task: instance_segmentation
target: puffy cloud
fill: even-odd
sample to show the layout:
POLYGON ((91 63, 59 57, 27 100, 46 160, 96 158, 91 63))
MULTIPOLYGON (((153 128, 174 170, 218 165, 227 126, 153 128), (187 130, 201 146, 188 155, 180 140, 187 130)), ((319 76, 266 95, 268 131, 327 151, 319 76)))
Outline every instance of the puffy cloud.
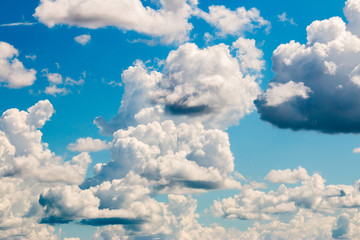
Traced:
POLYGON ((65 88, 60 88, 55 85, 51 85, 46 87, 44 93, 55 96, 55 95, 59 94, 60 95, 65 95, 69 93, 69 90, 65 88))
POLYGON ((72 151, 87 152, 95 152, 100 151, 106 149, 110 148, 109 147, 108 143, 99 139, 93 139, 89 137, 85 138, 80 138, 76 140, 76 143, 73 143, 69 144, 67 148, 72 151))
POLYGON ((46 76, 49 82, 56 85, 64 83, 63 82, 63 80, 61 75, 57 73, 47 73, 46 76))
POLYGON ((310 177, 305 169, 301 167, 298 167, 298 169, 290 170, 291 169, 279 170, 271 170, 269 174, 265 177, 265 179, 273 183, 296 183, 299 181, 301 181, 309 179, 310 177))
POLYGON ((11 45, 5 42, 0 42, 0 83, 5 83, 5 86, 9 88, 20 88, 32 85, 36 79, 36 72, 33 68, 29 70, 24 67, 22 62, 17 58, 18 54, 18 50, 11 45))
POLYGON ((120 130, 114 133, 113 139, 110 149, 112 156, 112 160, 105 164, 99 164, 95 166, 95 177, 84 183, 83 187, 89 186, 100 183, 105 180, 117 179, 125 176, 129 171, 133 171, 138 174, 148 179, 157 191, 176 192, 199 191, 208 189, 229 188, 240 186, 230 175, 233 171, 234 165, 228 137, 226 133, 220 130, 207 130, 200 124, 189 125, 184 123, 176 126, 172 121, 169 120, 161 123, 157 122, 153 122, 146 125, 139 125, 136 127, 131 127, 127 130, 120 130))
POLYGON ((64 163, 60 157, 56 157, 48 148, 47 144, 41 141, 42 135, 40 129, 50 118, 54 112, 53 106, 48 100, 44 100, 37 103, 25 111, 20 111, 17 109, 10 109, 4 112, 0 118, 0 197, 2 200, 0 206, 0 238, 13 239, 56 239, 53 228, 46 225, 38 225, 42 215, 42 210, 39 204, 39 196, 47 189, 53 187, 66 185, 79 184, 83 182, 87 167, 91 160, 89 155, 85 153, 80 154, 72 158, 72 160, 64 163))
POLYGON ((275 76, 271 81, 268 90, 255 102, 262 119, 282 128, 315 130, 328 133, 338 133, 359 132, 360 108, 360 87, 360 73, 358 64, 360 60, 360 39, 357 30, 360 26, 357 20, 358 1, 348 0, 344 11, 350 23, 346 24, 340 17, 335 17, 321 21, 314 21, 307 29, 307 44, 305 45, 292 41, 287 44, 282 44, 274 51, 272 59, 275 76))
POLYGON ((250 32, 257 28, 260 28, 266 26, 269 30, 270 26, 270 22, 262 18, 258 9, 254 8, 247 10, 243 7, 239 7, 234 11, 228 9, 224 6, 209 6, 209 13, 207 13, 200 11, 199 15, 203 18, 210 24, 217 28, 219 30, 218 34, 223 36, 228 35, 233 35, 240 36, 244 35, 244 32, 250 31, 250 32))
POLYGON ((302 82, 298 83, 292 82, 294 81, 290 81, 288 82, 283 84, 279 83, 270 83, 269 85, 269 89, 267 89, 265 93, 260 97, 260 99, 265 101, 266 102, 266 106, 275 107, 291 100, 294 98, 298 97, 303 99, 307 99, 309 96, 310 91, 311 93, 311 89, 306 86, 302 82))
POLYGON ((316 173, 312 176, 308 176, 305 169, 301 168, 293 171, 285 170, 272 170, 266 178, 278 182, 286 182, 293 183, 302 177, 302 185, 293 188, 289 188, 282 184, 276 191, 272 191, 266 192, 254 189, 248 186, 242 188, 240 194, 234 196, 220 201, 215 200, 211 211, 216 215, 228 218, 249 219, 273 219, 277 214, 284 213, 295 213, 302 209, 308 209, 325 214, 333 214, 342 209, 357 208, 360 206, 360 196, 359 181, 355 182, 353 186, 343 185, 325 185, 325 181, 320 175, 316 173), (279 172, 279 176, 274 175, 279 172))
POLYGON ((145 236, 158 239, 183 239, 187 240, 214 239, 238 239, 241 233, 241 232, 234 229, 226 229, 219 225, 215 224, 209 227, 203 226, 197 221, 198 216, 195 212, 197 205, 197 201, 189 196, 176 195, 170 194, 168 197, 168 202, 165 209, 166 218, 163 218, 162 225, 157 225, 157 223, 149 222, 141 227, 134 230, 125 226, 108 226, 102 229, 99 229, 95 236, 98 239, 110 240, 111 239, 126 239, 131 234, 135 240, 137 236, 140 238, 145 236))
POLYGON ((177 42, 183 42, 187 40, 189 33, 193 26, 188 21, 192 14, 193 8, 197 6, 197 1, 177 0, 178 1, 168 0, 159 0, 161 7, 157 10, 150 7, 145 7, 140 0, 93 0, 87 1, 77 0, 73 1, 63 0, 41 0, 40 4, 36 9, 34 16, 49 27, 52 27, 58 24, 64 24, 72 26, 84 27, 94 29, 109 26, 114 26, 124 30, 133 30, 148 35, 162 38, 166 43, 177 42))
POLYGON ((239 236, 247 236, 246 239, 345 239, 353 239, 357 237, 359 233, 360 219, 359 215, 360 197, 359 181, 356 181, 352 186, 346 185, 325 185, 325 181, 320 175, 316 173, 312 176, 308 176, 305 169, 299 167, 297 170, 275 170, 271 171, 267 178, 273 178, 277 172, 280 176, 274 182, 285 182, 294 183, 299 177, 295 175, 304 175, 301 185, 292 188, 286 187, 283 183, 277 190, 264 191, 257 190, 250 186, 243 186, 239 194, 219 201, 215 200, 211 210, 214 215, 228 218, 246 220, 261 220, 255 223, 244 232, 239 233, 239 236), (262 220, 271 220, 270 222, 262 220))
POLYGON ((228 46, 221 44, 202 49, 191 43, 184 44, 174 51, 170 52, 163 67, 162 72, 150 71, 140 62, 123 72, 122 79, 125 84, 125 93, 118 114, 109 122, 99 116, 95 121, 103 134, 111 134, 118 129, 136 125, 140 123, 170 119, 176 122, 202 122, 206 127, 223 129, 238 123, 239 119, 253 110, 253 102, 260 92, 257 80, 263 67, 262 52, 256 48, 254 41, 240 38, 232 47, 237 57, 232 56, 228 46))
POLYGON ((91 36, 87 34, 84 34, 82 35, 77 36, 73 39, 77 42, 82 45, 86 45, 91 39, 91 36))

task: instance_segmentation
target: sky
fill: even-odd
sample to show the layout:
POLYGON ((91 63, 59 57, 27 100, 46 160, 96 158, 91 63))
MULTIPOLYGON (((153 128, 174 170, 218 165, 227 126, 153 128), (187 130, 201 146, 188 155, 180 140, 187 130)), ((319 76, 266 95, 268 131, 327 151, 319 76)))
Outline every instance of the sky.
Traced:
POLYGON ((205 0, 2 0, 0 7, 0 239, 58 239, 62 240, 173 239, 357 239, 360 234, 360 154, 360 19, 360 0, 294 0, 290 1, 240 0, 233 1, 205 0))

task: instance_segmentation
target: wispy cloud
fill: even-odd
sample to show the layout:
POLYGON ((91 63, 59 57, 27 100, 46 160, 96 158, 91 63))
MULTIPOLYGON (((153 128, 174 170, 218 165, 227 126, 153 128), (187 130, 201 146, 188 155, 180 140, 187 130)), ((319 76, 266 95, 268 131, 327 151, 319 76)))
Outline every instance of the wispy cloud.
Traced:
POLYGON ((37 24, 36 22, 18 22, 16 23, 10 23, 0 24, 0 27, 5 27, 20 26, 29 26, 37 24))
POLYGON ((286 23, 284 22, 288 22, 292 25, 298 25, 294 22, 293 18, 288 18, 286 12, 281 13, 283 14, 277 15, 278 19, 278 21, 286 23))

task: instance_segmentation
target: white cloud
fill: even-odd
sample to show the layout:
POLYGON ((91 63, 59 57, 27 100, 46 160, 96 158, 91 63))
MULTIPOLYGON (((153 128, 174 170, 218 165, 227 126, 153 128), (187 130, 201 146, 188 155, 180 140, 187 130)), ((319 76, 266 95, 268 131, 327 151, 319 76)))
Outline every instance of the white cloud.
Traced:
POLYGON ((301 181, 309 179, 310 177, 305 169, 301 167, 298 167, 298 169, 290 170, 291 169, 279 170, 271 170, 270 172, 264 179, 269 181, 273 183, 296 183, 299 181, 301 181))
POLYGON ((208 189, 231 188, 236 188, 241 185, 230 176, 234 168, 233 158, 227 134, 220 130, 206 129, 200 124, 189 125, 184 123, 176 126, 172 121, 166 121, 161 123, 157 122, 153 122, 146 125, 139 125, 135 127, 131 127, 127 130, 120 130, 114 133, 110 149, 112 156, 112 160, 105 164, 100 164, 95 167, 95 177, 87 180, 84 185, 85 186, 97 184, 107 180, 117 179, 126 176, 130 170, 148 179, 158 192, 184 192, 203 191, 208 189))
POLYGON ((35 55, 26 55, 25 57, 26 59, 30 59, 34 61, 36 60, 37 56, 35 55))
POLYGON ((286 23, 284 22, 288 22, 292 25, 298 25, 294 22, 293 18, 289 18, 288 19, 287 14, 288 13, 284 12, 281 14, 276 16, 278 17, 278 21, 286 23))
POLYGON ((51 85, 47 87, 46 87, 44 92, 47 94, 52 95, 54 96, 58 94, 61 95, 65 95, 69 93, 69 90, 65 88, 60 88, 55 85, 51 85))
POLYGON ((272 170, 266 178, 275 182, 283 182, 294 183, 298 180, 303 179, 302 184, 293 188, 289 188, 282 184, 276 191, 271 191, 267 192, 256 190, 248 186, 244 186, 239 194, 229 198, 219 201, 215 200, 211 211, 216 215, 228 218, 249 219, 275 219, 278 214, 283 213, 291 213, 295 214, 302 209, 308 209, 326 215, 336 215, 340 209, 357 209, 360 204, 360 196, 359 181, 355 182, 352 186, 344 185, 325 185, 325 181, 320 175, 316 173, 312 176, 308 176, 305 169, 300 169, 292 171, 285 170, 283 171, 277 170, 272 170), (280 176, 274 176, 277 172, 280 176))
POLYGON ((256 47, 255 40, 251 39, 240 38, 233 43, 231 48, 236 51, 236 55, 240 63, 241 71, 244 73, 253 72, 251 73, 259 74, 265 67, 265 62, 263 59, 263 52, 259 49, 256 47))
POLYGON ((64 83, 63 82, 63 80, 61 75, 57 73, 47 73, 46 76, 49 82, 56 85, 64 83))
POLYGON ((39 223, 43 213, 39 202, 39 198, 42 192, 51 187, 67 185, 79 184, 83 182, 87 167, 91 160, 89 155, 85 152, 74 157, 69 161, 64 163, 60 157, 56 157, 48 148, 48 145, 41 140, 42 134, 39 129, 47 122, 55 111, 49 101, 45 100, 39 102, 25 111, 20 111, 17 109, 10 109, 4 112, 0 118, 0 197, 2 200, 0 204, 0 229, 0 238, 8 239, 12 239, 17 236, 23 236, 24 239, 58 239, 54 234, 54 228, 39 223))
POLYGON ((85 138, 80 138, 76 140, 76 143, 72 143, 67 146, 68 149, 72 151, 87 152, 95 152, 100 151, 106 149, 110 148, 109 147, 108 143, 99 139, 93 139, 89 137, 85 138))
POLYGON ((77 36, 73 39, 77 42, 82 45, 86 45, 91 39, 91 36, 87 34, 84 34, 82 35, 77 36))
POLYGON ((353 148, 353 153, 360 153, 360 148, 355 148, 354 150, 353 148))
POLYGON ((232 125, 238 124, 239 119, 253 110, 253 103, 260 91, 257 80, 263 65, 262 52, 255 47, 254 41, 240 38, 233 46, 238 58, 231 55, 228 46, 221 44, 202 49, 191 43, 184 44, 174 51, 170 52, 164 64, 162 72, 150 71, 139 61, 133 67, 129 67, 122 75, 122 79, 125 85, 125 91, 118 114, 108 123, 101 117, 94 120, 103 134, 111 134, 116 130, 141 123, 170 119, 176 122, 201 122, 207 127, 224 129, 232 125))
POLYGON ((305 86, 303 82, 296 83, 292 81, 288 82, 283 84, 279 83, 271 83, 270 82, 269 87, 266 91, 261 97, 260 99, 264 99, 266 102, 266 106, 268 106, 275 107, 291 100, 296 97, 303 98, 301 99, 306 99, 309 97, 309 93, 311 93, 311 89, 309 87, 305 86))
POLYGON ((109 26, 114 26, 124 30, 132 30, 152 36, 159 37, 166 43, 177 42, 183 42, 187 40, 189 33, 193 26, 188 21, 192 14, 193 10, 198 1, 193 1, 179 0, 175 1, 169 0, 163 0, 159 1, 161 6, 160 9, 156 10, 150 7, 144 7, 140 0, 106 0, 108 1, 96 0, 85 1, 79 0, 70 1, 64 0, 42 0, 36 9, 34 16, 49 27, 52 27, 58 24, 67 24, 65 25, 84 27, 94 29, 109 26))
POLYGON ((238 8, 234 11, 228 9, 224 6, 213 6, 215 5, 209 7, 209 14, 200 10, 198 14, 203 18, 210 24, 218 29, 218 35, 224 36, 228 35, 243 36, 245 32, 252 32, 254 29, 264 27, 270 28, 270 22, 262 18, 258 9, 254 8, 247 10, 243 7, 238 8))
POLYGON ((20 88, 32 85, 36 79, 36 72, 33 68, 29 70, 24 67, 22 62, 17 58, 18 54, 18 50, 11 45, 5 42, 0 42, 0 83, 5 83, 5 86, 9 88, 20 88))
POLYGON ((356 133, 360 131, 359 123, 360 117, 360 69, 359 65, 360 59, 360 39, 358 30, 360 27, 358 1, 348 0, 344 11, 348 21, 347 25, 339 16, 320 21, 315 21, 307 27, 307 44, 301 44, 294 41, 279 46, 272 55, 274 77, 270 82, 268 90, 255 102, 262 119, 282 128, 315 130, 327 133, 356 133), (308 93, 311 88, 311 94, 308 93))

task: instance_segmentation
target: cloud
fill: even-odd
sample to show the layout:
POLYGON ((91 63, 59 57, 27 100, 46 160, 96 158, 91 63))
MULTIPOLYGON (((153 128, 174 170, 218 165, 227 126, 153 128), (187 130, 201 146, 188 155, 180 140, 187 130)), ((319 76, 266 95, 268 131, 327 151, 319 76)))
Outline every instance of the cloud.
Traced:
POLYGON ((17 58, 18 54, 18 50, 11 45, 5 42, 0 42, 0 83, 5 83, 5 86, 9 88, 20 88, 32 85, 36 79, 36 72, 33 68, 29 70, 24 67, 22 62, 17 58))
POLYGON ((255 29, 265 27, 269 30, 270 26, 270 22, 262 18, 258 9, 254 8, 247 10, 243 7, 239 7, 234 11, 228 9, 224 6, 215 6, 213 5, 209 7, 209 14, 202 11, 198 13, 201 17, 211 25, 218 29, 218 35, 222 36, 231 35, 239 36, 243 36, 245 32, 251 32, 255 29))
POLYGON ((305 86, 303 82, 296 83, 292 81, 283 84, 279 83, 271 83, 270 82, 269 87, 266 91, 259 99, 265 101, 266 105, 266 106, 275 107, 280 105, 293 99, 297 97, 304 99, 310 98, 309 97, 309 93, 311 93, 311 89, 309 87, 305 86))
POLYGON ((355 148, 354 150, 353 148, 353 153, 360 153, 360 148, 355 148))
POLYGON ((301 167, 298 167, 298 169, 292 170, 288 169, 282 170, 271 170, 269 174, 265 177, 265 180, 267 180, 273 183, 296 183, 299 181, 308 180, 310 177, 305 169, 301 167))
POLYGON ((54 112, 53 106, 48 100, 44 100, 37 103, 25 111, 21 111, 17 109, 10 109, 4 112, 0 118, 0 197, 2 200, 0 204, 0 238, 9 239, 19 239, 19 235, 27 239, 56 239, 53 228, 49 226, 39 224, 39 219, 41 219, 43 212, 39 200, 40 195, 48 188, 69 185, 76 185, 83 182, 87 167, 91 160, 90 156, 86 153, 82 153, 74 157, 69 161, 63 162, 62 158, 57 156, 48 149, 48 145, 41 140, 42 134, 40 130, 51 117, 54 112))
POLYGON ((67 95, 69 92, 69 90, 65 88, 60 88, 55 85, 51 85, 47 87, 46 87, 44 92, 47 94, 52 95, 54 96, 58 94, 61 95, 67 95))
POLYGON ((41 22, 45 24, 49 27, 53 27, 56 25, 63 24, 94 29, 109 26, 113 26, 125 30, 131 30, 148 35, 161 38, 166 43, 177 42, 181 43, 187 40, 190 31, 193 27, 188 21, 192 14, 193 8, 197 6, 197 1, 192 1, 180 0, 176 1, 168 0, 161 0, 159 9, 154 9, 150 7, 145 7, 140 0, 131 1, 127 0, 116 1, 116 0, 103 1, 97 0, 92 0, 84 2, 80 0, 71 1, 61 0, 52 1, 50 0, 42 0, 36 9, 34 16, 41 22))
POLYGON ((85 138, 80 138, 76 140, 76 143, 72 143, 67 146, 68 149, 72 151, 87 152, 95 152, 100 151, 106 149, 110 148, 109 147, 108 143, 99 139, 93 139, 89 137, 85 138))
POLYGON ((18 22, 16 23, 0 24, 0 27, 5 27, 20 26, 30 26, 38 23, 24 22, 18 22))
POLYGON ((255 47, 255 41, 241 38, 233 44, 232 49, 237 57, 233 57, 227 45, 221 44, 200 49, 194 44, 188 43, 181 46, 176 50, 169 53, 161 72, 151 71, 140 61, 123 72, 122 79, 125 85, 125 91, 118 114, 109 122, 100 117, 95 120, 102 134, 111 134, 116 130, 141 123, 171 119, 177 123, 184 122, 201 122, 207 127, 224 129, 232 125, 238 124, 239 119, 253 110, 253 103, 260 91, 257 81, 264 64, 261 51, 255 47))
POLYGON ((58 95, 66 95, 71 92, 68 86, 79 86, 83 85, 85 81, 81 78, 77 81, 69 77, 66 77, 64 82, 63 76, 58 73, 49 73, 47 69, 44 69, 45 75, 50 85, 46 87, 44 93, 55 96, 58 95), (59 85, 63 85, 60 88, 59 85))
POLYGON ((288 19, 287 14, 288 13, 284 12, 281 14, 276 16, 278 17, 278 21, 285 23, 288 22, 292 25, 298 25, 294 22, 293 18, 289 18, 288 19))
POLYGON ((359 181, 355 182, 352 186, 346 185, 325 185, 325 181, 320 175, 316 173, 312 176, 308 176, 305 169, 300 168, 293 171, 285 170, 272 170, 266 178, 274 181, 272 182, 282 182, 295 183, 298 179, 303 179, 302 184, 292 188, 288 188, 283 184, 275 191, 263 192, 248 186, 244 186, 239 194, 229 198, 219 201, 215 200, 211 211, 216 215, 228 218, 249 219, 253 220, 266 219, 275 219, 277 214, 291 213, 295 214, 301 209, 307 209, 324 214, 335 214, 342 209, 357 209, 360 205, 360 196, 359 181), (277 172, 281 176, 274 177, 277 172))
POLYGON ((340 17, 335 17, 321 21, 314 21, 307 29, 307 45, 292 41, 281 45, 274 51, 272 59, 275 76, 271 81, 268 90, 255 102, 262 119, 269 122, 278 127, 299 130, 303 129, 320 131, 327 133, 356 133, 360 131, 359 125, 360 115, 360 80, 360 73, 358 63, 360 59, 360 39, 355 30, 360 27, 356 17, 357 1, 347 1, 344 11, 350 23, 346 24, 340 17))
POLYGON ((109 163, 95 165, 95 176, 84 183, 83 188, 99 184, 104 181, 108 181, 124 177, 131 171, 144 177, 148 180, 156 191, 165 192, 185 192, 200 191, 223 188, 236 188, 240 185, 229 175, 233 172, 234 166, 233 159, 227 134, 220 130, 206 129, 200 124, 189 125, 184 123, 176 126, 172 121, 166 121, 161 123, 157 122, 148 123, 147 125, 139 125, 135 127, 131 127, 127 130, 120 130, 114 133, 113 140, 110 144, 110 148, 112 159, 109 163))
POLYGON ((82 34, 84 35, 80 35, 74 38, 75 41, 84 46, 85 45, 91 40, 91 36, 87 34, 82 34))
POLYGON ((63 82, 63 80, 61 75, 57 73, 47 73, 46 76, 49 82, 56 85, 64 83, 63 82))

